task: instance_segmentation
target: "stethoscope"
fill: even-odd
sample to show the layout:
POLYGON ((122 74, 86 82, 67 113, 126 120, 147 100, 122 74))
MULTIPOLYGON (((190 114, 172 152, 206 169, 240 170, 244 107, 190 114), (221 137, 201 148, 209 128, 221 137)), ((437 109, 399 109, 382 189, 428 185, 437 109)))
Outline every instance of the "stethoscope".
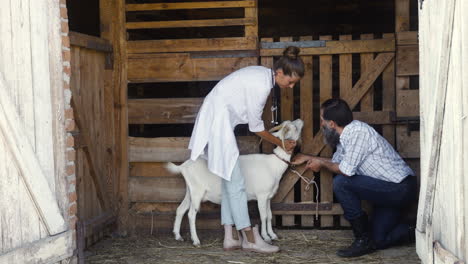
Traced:
POLYGON ((273 125, 277 125, 279 124, 277 120, 278 120, 278 103, 276 95, 275 82, 274 78, 275 74, 274 70, 272 69, 271 68, 272 74, 272 105, 270 109, 271 111, 272 119, 271 117, 271 122, 273 125))

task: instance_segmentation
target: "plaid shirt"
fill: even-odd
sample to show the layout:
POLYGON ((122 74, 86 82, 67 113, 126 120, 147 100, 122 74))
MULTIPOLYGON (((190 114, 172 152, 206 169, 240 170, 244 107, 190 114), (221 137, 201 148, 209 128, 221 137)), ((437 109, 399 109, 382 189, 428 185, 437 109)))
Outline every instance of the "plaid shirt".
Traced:
POLYGON ((369 125, 357 120, 353 120, 350 124, 346 125, 340 137, 340 142, 337 146, 337 149, 332 158, 332 162, 339 163, 339 169, 345 174, 349 176, 358 175, 363 175, 390 182, 399 183, 407 176, 415 174, 388 142, 369 125))

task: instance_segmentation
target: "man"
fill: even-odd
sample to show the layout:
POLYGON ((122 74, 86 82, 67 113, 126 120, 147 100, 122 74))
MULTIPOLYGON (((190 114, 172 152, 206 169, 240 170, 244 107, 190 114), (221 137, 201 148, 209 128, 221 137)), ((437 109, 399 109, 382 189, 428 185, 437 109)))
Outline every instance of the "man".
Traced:
POLYGON ((369 125, 357 120, 353 120, 352 112, 347 103, 340 99, 330 99, 321 104, 321 125, 326 143, 336 150, 331 160, 302 154, 297 155, 293 162, 295 164, 307 163, 306 167, 316 172, 326 169, 336 174, 333 181, 334 192, 344 211, 344 217, 351 223, 355 239, 351 246, 337 251, 337 255, 343 257, 355 257, 370 253, 376 249, 383 249, 404 242, 408 242, 414 235, 414 229, 408 225, 399 221, 402 209, 410 204, 415 195, 416 185, 416 179, 413 172, 388 142, 369 125), (368 200, 374 205, 372 223, 368 224, 368 217, 361 207, 361 200, 368 200))

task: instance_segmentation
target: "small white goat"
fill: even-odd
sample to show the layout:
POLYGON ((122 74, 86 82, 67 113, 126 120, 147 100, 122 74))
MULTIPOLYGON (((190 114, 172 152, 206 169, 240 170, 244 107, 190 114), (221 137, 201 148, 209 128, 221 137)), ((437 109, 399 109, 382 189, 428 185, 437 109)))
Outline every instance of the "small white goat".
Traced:
MULTIPOLYGON (((273 231, 271 222, 272 216, 270 205, 270 201, 276 193, 278 189, 280 180, 287 169, 289 165, 284 161, 290 161, 291 155, 286 153, 282 148, 276 147, 273 154, 260 154, 240 155, 239 160, 240 164, 240 168, 245 179, 246 191, 248 200, 257 200, 261 221, 261 235, 265 241, 269 241, 279 238, 273 231)), ((173 230, 176 240, 184 241, 180 234, 180 227, 183 216, 188 209, 188 214, 191 236, 194 245, 199 247, 200 241, 196 232, 196 215, 199 210, 201 202, 210 201, 217 204, 221 204, 222 179, 208 170, 206 160, 200 157, 196 161, 188 160, 179 166, 172 163, 167 163, 166 168, 173 173, 181 173, 185 180, 187 188, 185 197, 177 209, 173 230)), ((298 119, 292 122, 290 121, 285 121, 280 125, 269 131, 278 131, 272 134, 281 139, 299 140, 303 124, 302 120, 298 119)))

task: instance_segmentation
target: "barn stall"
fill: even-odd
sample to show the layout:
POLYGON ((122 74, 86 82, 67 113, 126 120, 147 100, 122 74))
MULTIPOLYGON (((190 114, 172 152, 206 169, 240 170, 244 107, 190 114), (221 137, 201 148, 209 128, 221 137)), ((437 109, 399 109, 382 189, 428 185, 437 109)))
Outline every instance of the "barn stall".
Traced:
MULTIPOLYGON (((311 9, 309 1, 299 1, 293 5, 272 1, 136 1, 69 1, 59 2, 62 26, 72 30, 62 44, 65 50, 62 56, 66 71, 70 71, 69 84, 74 123, 69 129, 73 136, 77 199, 76 254, 84 260, 84 250, 115 230, 122 235, 160 234, 170 231, 175 211, 185 192, 185 184, 180 176, 171 175, 163 169, 164 162, 181 162, 188 158, 187 144, 196 114, 203 98, 219 80, 234 70, 250 65, 262 65, 270 67, 286 45, 301 46, 301 54, 307 68, 306 75, 294 90, 281 91, 279 120, 302 118, 305 122, 301 151, 328 157, 333 151, 324 146, 319 128, 319 104, 332 96, 344 98, 353 108, 355 118, 370 123, 394 145, 415 171, 419 171, 419 138, 417 2, 408 0, 373 1, 317 1, 311 9)), ((331 173, 322 172, 316 175, 304 174, 316 179, 320 189, 305 191, 305 185, 292 173, 286 173, 272 205, 276 227, 313 228, 341 228, 349 225, 342 216, 342 210, 333 197, 331 173)), ((241 153, 270 153, 273 147, 265 143, 258 147, 257 139, 242 126, 236 130, 241 153)), ((219 205, 204 204, 197 220, 198 229, 219 230, 219 205)), ((268 125, 271 118, 269 99, 264 118, 268 125)), ((254 202, 251 213, 257 215, 254 202)))

